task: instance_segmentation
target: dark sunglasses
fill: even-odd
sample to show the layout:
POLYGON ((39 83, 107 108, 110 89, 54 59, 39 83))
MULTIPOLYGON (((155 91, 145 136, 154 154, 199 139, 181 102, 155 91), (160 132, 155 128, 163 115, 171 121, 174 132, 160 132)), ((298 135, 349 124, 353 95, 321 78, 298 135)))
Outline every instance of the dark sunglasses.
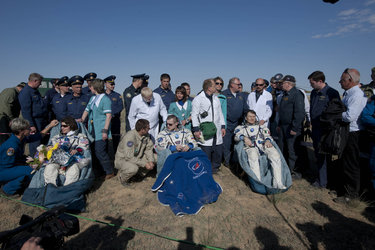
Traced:
POLYGON ((167 123, 167 126, 173 126, 175 124, 171 123, 167 123))
POLYGON ((217 85, 219 85, 223 86, 223 83, 217 82, 214 83, 217 85))
POLYGON ((255 84, 255 86, 264 86, 264 84, 255 84))
POLYGON ((115 83, 110 83, 111 86, 115 85, 115 83))
POLYGON ((70 127, 68 125, 64 124, 62 124, 61 127, 70 127))

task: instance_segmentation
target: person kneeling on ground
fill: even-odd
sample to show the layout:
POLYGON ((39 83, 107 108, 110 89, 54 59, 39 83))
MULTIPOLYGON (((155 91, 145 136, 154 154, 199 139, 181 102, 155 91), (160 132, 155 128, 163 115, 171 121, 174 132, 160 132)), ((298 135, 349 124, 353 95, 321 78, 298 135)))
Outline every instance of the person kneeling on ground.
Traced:
POLYGON ((156 141, 156 147, 158 155, 157 173, 160 173, 166 159, 171 153, 181 152, 185 152, 193 150, 197 148, 197 143, 194 138, 193 135, 189 129, 183 128, 179 129, 179 122, 178 118, 174 115, 170 115, 167 117, 166 128, 158 134, 156 141))
POLYGON ((249 110, 246 115, 245 119, 246 121, 245 125, 240 125, 236 127, 235 132, 235 142, 244 141, 244 149, 248 155, 248 159, 250 167, 259 181, 261 181, 261 172, 259 162, 259 158, 261 154, 266 154, 268 159, 270 162, 273 171, 273 185, 278 188, 282 189, 286 187, 282 184, 281 161, 280 155, 272 144, 272 138, 269 129, 264 125, 259 125, 257 120, 255 111, 249 110))
POLYGON ((78 126, 74 118, 70 117, 66 117, 61 120, 61 129, 60 134, 55 135, 51 140, 50 146, 47 147, 48 150, 52 147, 57 147, 45 168, 44 174, 45 184, 51 183, 57 186, 57 178, 59 173, 65 175, 65 181, 63 185, 66 186, 79 180, 79 178, 81 169, 89 164, 91 159, 84 154, 89 148, 89 141, 86 136, 78 131, 78 126))
POLYGON ((139 119, 135 125, 135 129, 131 130, 124 135, 120 142, 116 153, 115 160, 115 168, 119 170, 118 174, 121 184, 125 186, 129 185, 129 180, 140 171, 142 174, 146 174, 148 171, 153 169, 155 165, 155 159, 153 151, 153 146, 154 146, 149 133, 150 127, 150 122, 144 119, 139 119))
POLYGON ((42 131, 36 134, 30 135, 30 123, 26 120, 22 118, 15 118, 10 123, 10 128, 12 132, 11 137, 0 146, 0 183, 4 185, 1 190, 6 196, 14 195, 16 192, 21 190, 23 186, 28 184, 32 176, 33 168, 28 165, 26 161, 26 157, 24 154, 24 143, 40 139, 54 124, 55 120, 42 131))

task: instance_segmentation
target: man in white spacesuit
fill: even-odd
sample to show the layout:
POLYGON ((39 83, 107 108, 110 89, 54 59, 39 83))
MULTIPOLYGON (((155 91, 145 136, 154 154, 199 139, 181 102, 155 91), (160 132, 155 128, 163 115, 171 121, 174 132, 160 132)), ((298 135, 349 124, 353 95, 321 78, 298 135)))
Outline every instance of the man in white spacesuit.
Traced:
POLYGON ((262 154, 266 154, 272 168, 273 178, 273 186, 277 188, 286 188, 282 183, 281 168, 281 160, 279 152, 275 148, 270 141, 274 140, 271 138, 269 129, 264 125, 259 124, 256 119, 256 114, 254 110, 249 110, 246 115, 246 124, 244 125, 237 126, 235 130, 235 141, 239 142, 240 141, 244 141, 244 149, 248 155, 248 159, 250 167, 253 172, 259 181, 261 181, 261 174, 259 162, 259 156, 262 154))
POLYGON ((179 122, 178 118, 174 115, 170 115, 167 117, 166 128, 158 134, 156 141, 156 149, 159 155, 158 160, 157 168, 159 173, 164 164, 165 159, 172 153, 181 152, 185 152, 193 150, 197 147, 197 143, 194 138, 190 130, 183 127, 180 130, 179 126, 178 128, 179 122))

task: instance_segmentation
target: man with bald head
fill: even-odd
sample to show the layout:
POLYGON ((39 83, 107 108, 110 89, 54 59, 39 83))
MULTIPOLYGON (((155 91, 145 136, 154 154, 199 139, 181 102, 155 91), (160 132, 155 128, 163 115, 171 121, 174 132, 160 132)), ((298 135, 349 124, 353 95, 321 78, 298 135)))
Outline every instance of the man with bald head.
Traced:
POLYGON ((345 90, 342 100, 347 109, 346 111, 342 113, 342 121, 349 123, 349 134, 346 145, 341 158, 341 168, 343 172, 343 183, 341 193, 339 193, 340 196, 333 200, 336 202, 343 203, 348 203, 351 199, 359 197, 360 182, 359 149, 359 135, 362 125, 360 122, 360 116, 367 102, 367 99, 359 85, 360 79, 360 74, 358 70, 348 68, 342 73, 340 81, 341 87, 345 90))

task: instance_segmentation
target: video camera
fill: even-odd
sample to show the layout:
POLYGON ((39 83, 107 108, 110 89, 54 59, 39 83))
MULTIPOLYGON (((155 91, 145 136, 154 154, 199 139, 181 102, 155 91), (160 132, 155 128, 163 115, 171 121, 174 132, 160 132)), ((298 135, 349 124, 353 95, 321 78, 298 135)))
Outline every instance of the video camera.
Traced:
POLYGON ((34 219, 27 215, 22 215, 19 223, 20 226, 12 230, 5 231, 0 233, 0 239, 1 249, 20 249, 27 240, 32 237, 40 237, 41 239, 39 245, 45 249, 59 249, 63 246, 64 240, 64 236, 70 236, 79 232, 79 220, 75 217, 65 214, 64 213, 66 207, 62 205, 53 208, 34 219))

